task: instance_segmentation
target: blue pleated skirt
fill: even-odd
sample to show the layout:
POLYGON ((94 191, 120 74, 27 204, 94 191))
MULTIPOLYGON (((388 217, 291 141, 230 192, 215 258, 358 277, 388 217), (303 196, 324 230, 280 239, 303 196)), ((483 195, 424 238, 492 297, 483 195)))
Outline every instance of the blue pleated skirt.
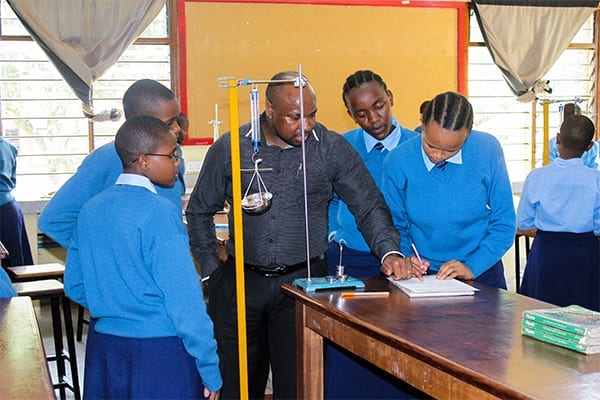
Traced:
POLYGON ((600 312, 600 259, 599 254, 600 248, 598 240, 593 233, 574 233, 538 231, 533 242, 524 273, 521 289, 522 294, 560 306, 575 304, 600 312))
MULTIPOLYGON (((203 399, 204 387, 196 366, 195 359, 187 353, 180 337, 142 338, 128 338, 93 332, 88 337, 85 360, 84 399, 203 399)), ((94 330, 91 324, 90 331, 94 330)))

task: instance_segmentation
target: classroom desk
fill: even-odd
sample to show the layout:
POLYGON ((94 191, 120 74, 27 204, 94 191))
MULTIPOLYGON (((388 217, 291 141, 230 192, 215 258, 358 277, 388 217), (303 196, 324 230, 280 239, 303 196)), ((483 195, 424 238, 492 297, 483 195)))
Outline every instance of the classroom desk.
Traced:
POLYGON ((16 297, 12 298, 0 299, 0 392, 3 399, 56 399, 55 394, 49 373, 48 366, 38 325, 31 299, 27 297, 16 297))
POLYGON ((323 398, 323 338, 329 339, 433 397, 443 399, 595 399, 600 398, 600 355, 586 355, 540 342, 520 334, 521 312, 527 309, 548 308, 552 305, 506 291, 473 284, 481 290, 475 296, 410 299, 382 277, 364 279, 368 291, 391 291, 389 298, 363 298, 341 299, 340 291, 306 292, 289 284, 283 284, 282 292, 296 300, 298 383, 298 397, 312 400, 323 398))

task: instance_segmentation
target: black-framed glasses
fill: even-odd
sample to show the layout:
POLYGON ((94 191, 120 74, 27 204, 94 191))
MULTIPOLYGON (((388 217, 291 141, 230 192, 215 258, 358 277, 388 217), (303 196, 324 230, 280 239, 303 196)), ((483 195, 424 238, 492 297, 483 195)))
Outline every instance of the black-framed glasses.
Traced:
POLYGON ((179 159, 179 156, 177 152, 170 154, 151 153, 146 153, 143 155, 150 156, 158 156, 167 157, 175 161, 179 159))
MULTIPOLYGON (((142 155, 147 156, 154 156, 167 157, 171 159, 173 161, 177 161, 180 157, 177 151, 174 151, 176 152, 170 154, 152 153, 145 153, 142 155)), ((137 159, 136 159, 132 161, 137 163, 137 159)))

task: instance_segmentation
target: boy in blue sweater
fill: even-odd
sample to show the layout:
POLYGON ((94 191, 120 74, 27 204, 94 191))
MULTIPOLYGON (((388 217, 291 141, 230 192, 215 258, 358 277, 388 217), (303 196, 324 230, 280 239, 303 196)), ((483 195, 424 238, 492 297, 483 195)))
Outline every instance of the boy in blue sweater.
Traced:
POLYGON ((557 143, 560 156, 549 165, 531 171, 525 182, 517 211, 517 224, 521 230, 536 230, 535 239, 529 254, 521 288, 522 294, 561 306, 577 304, 600 312, 600 289, 599 246, 597 238, 600 234, 600 171, 587 167, 581 156, 591 148, 595 129, 591 120, 583 115, 574 115, 565 119, 557 136, 557 143))
POLYGON ((89 399, 128 398, 217 398, 222 382, 219 369, 212 323, 206 312, 202 291, 190 253, 188 239, 179 208, 157 193, 156 186, 172 188, 177 178, 178 158, 175 135, 165 123, 150 116, 138 116, 127 120, 116 134, 115 147, 123 165, 123 172, 112 186, 92 198, 81 208, 68 252, 64 281, 66 295, 88 308, 92 317, 96 319, 94 341, 89 341, 86 350, 84 396, 89 399))
POLYGON ((453 279, 474 280, 491 286, 507 289, 501 258, 513 243, 516 230, 515 213, 510 183, 502 150, 498 140, 489 134, 472 130, 473 120, 472 106, 464 96, 453 92, 446 92, 436 96, 425 108, 423 116, 423 130, 421 136, 411 140, 391 152, 384 164, 382 190, 392 213, 395 225, 401 235, 401 251, 407 255, 414 254, 411 244, 415 245, 424 261, 422 266, 415 256, 409 257, 414 267, 412 274, 419 277, 422 272, 433 272, 440 279, 453 279))
MULTIPOLYGON (((116 151, 113 141, 93 151, 86 157, 76 172, 53 196, 40 215, 38 223, 39 229, 58 243, 64 248, 68 248, 73 228, 76 222, 79 211, 82 205, 93 196, 106 188, 112 186, 122 171, 122 166, 116 151)), ((128 88, 123 97, 123 108, 126 119, 140 115, 148 115, 159 119, 167 124, 177 134, 180 129, 177 120, 180 110, 179 102, 171 90, 159 82, 151 79, 143 79, 135 82, 128 88)), ((169 199, 181 210, 181 195, 183 191, 181 184, 178 180, 173 187, 168 188, 156 187, 158 193, 169 199)))

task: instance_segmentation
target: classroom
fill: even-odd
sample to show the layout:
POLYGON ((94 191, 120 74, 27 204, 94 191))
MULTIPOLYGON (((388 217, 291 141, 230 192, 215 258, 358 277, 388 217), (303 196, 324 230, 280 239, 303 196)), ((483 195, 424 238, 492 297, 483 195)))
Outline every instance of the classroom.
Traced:
MULTIPOLYGON (((598 0, 128 0, 53 1, 0 0, 0 329, 0 343, 26 343, 30 351, 20 355, 0 345, 0 388, 12 398, 96 398, 116 396, 117 388, 99 383, 119 372, 101 372, 102 351, 88 352, 88 338, 131 339, 151 348, 165 348, 155 338, 172 337, 182 341, 193 368, 172 370, 170 383, 131 387, 127 399, 172 390, 191 373, 206 398, 324 399, 367 398, 597 398, 600 388, 600 355, 589 346, 575 351, 528 337, 521 324, 524 311, 576 304, 600 313, 600 160, 598 55, 598 0), (401 281, 435 277, 476 288, 469 296, 412 299, 385 278, 401 281), (79 211, 112 187, 152 192, 101 207, 84 218, 79 211), (128 260, 144 278, 129 286, 118 258, 128 260), (159 267, 176 268, 152 252, 160 250, 183 266, 178 273, 159 273, 159 267), (111 277, 104 282, 84 274, 113 262, 111 277), (197 317, 185 321, 191 296, 203 296, 197 317), (124 139, 129 129, 155 135, 137 143, 124 139), (96 318, 126 306, 131 318, 96 318), (161 239, 151 246, 137 223, 161 239), (165 126, 178 138, 158 139, 165 126)), ((125 357, 117 342, 105 341, 109 356, 125 357)), ((140 365, 158 367, 138 354, 140 365)), ((189 390, 165 397, 191 397, 189 390)), ((122 373, 134 380, 134 369, 122 373)), ((171 356, 166 363, 183 364, 171 356)))

